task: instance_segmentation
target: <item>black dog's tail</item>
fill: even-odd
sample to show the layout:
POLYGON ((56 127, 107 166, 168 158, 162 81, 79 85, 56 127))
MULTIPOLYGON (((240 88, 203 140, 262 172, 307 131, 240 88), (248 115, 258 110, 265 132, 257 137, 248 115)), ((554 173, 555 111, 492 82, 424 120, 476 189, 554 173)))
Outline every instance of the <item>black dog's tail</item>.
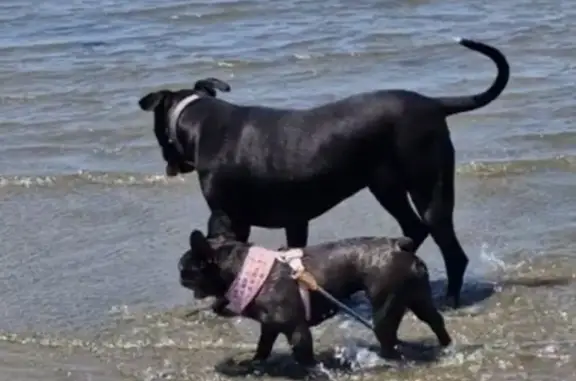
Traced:
POLYGON ((481 53, 487 56, 493 60, 497 67, 498 71, 497 77, 489 88, 485 92, 470 96, 444 97, 434 98, 440 102, 447 116, 480 108, 487 105, 498 97, 505 88, 508 82, 510 74, 510 68, 506 58, 502 52, 495 48, 486 44, 468 39, 456 38, 458 43, 470 49, 481 53))

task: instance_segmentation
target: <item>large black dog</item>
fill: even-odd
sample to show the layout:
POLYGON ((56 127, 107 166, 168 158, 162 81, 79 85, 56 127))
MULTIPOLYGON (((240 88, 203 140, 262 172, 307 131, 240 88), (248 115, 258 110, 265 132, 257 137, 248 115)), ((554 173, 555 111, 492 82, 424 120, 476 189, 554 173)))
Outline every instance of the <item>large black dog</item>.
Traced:
POLYGON ((215 231, 229 228, 238 240, 247 242, 251 226, 285 228, 288 247, 303 247, 307 244, 309 220, 319 216, 367 186, 379 202, 398 222, 404 235, 413 239, 418 248, 430 233, 442 252, 448 276, 448 293, 457 307, 468 259, 457 238, 453 224, 455 155, 446 116, 477 109, 488 104, 501 94, 509 80, 509 66, 504 55, 495 48, 473 40, 459 39, 460 44, 490 57, 497 64, 498 74, 490 89, 476 95, 456 97, 428 97, 412 91, 400 90, 385 90, 363 93, 310 109, 299 110, 237 105, 215 98, 216 90, 229 91, 230 87, 222 81, 212 78, 198 81, 193 89, 175 91, 163 90, 147 94, 138 103, 143 110, 154 111, 154 131, 166 162, 166 174, 172 176, 197 170, 201 189, 211 211, 208 227, 208 236, 214 236, 215 231), (415 205, 418 215, 410 206, 409 195, 415 205))
MULTIPOLYGON (((451 342, 443 317, 434 306, 426 265, 414 253, 414 244, 410 238, 360 237, 313 245, 302 249, 302 263, 320 286, 337 298, 345 298, 361 290, 365 291, 373 307, 375 332, 384 357, 399 358, 395 348, 398 343, 397 331, 407 309, 411 310, 419 319, 427 323, 434 332, 442 346, 448 346, 451 342)), ((241 314, 261 323, 261 332, 254 360, 259 361, 267 359, 278 336, 284 334, 292 347, 294 359, 303 366, 310 367, 316 365, 310 328, 335 315, 338 309, 323 296, 315 292, 310 293, 310 312, 308 321, 297 283, 292 277, 290 267, 285 263, 276 260, 260 289, 241 314)), ((190 234, 190 248, 179 260, 180 281, 183 286, 193 290, 196 298, 215 296, 221 301, 215 305, 215 313, 225 316, 230 316, 224 296, 240 272, 252 245, 219 237, 207 239, 200 231, 196 230, 190 234)))

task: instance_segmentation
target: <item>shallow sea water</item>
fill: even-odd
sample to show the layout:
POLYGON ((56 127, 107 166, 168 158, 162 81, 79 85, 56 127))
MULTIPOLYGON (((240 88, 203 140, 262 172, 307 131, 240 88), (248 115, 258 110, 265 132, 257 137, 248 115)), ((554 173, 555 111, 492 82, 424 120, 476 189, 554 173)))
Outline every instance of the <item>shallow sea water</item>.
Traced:
MULTIPOLYGON (((454 36, 474 38, 500 47, 511 62, 512 78, 502 97, 485 108, 449 119, 458 160, 456 222, 458 234, 471 260, 464 291, 465 308, 443 312, 456 343, 453 352, 436 356, 432 333, 408 314, 399 335, 410 344, 402 348, 408 360, 402 368, 390 367, 375 355, 375 341, 365 329, 342 315, 314 329, 316 351, 333 380, 569 380, 576 377, 576 298, 574 294, 576 225, 576 114, 574 110, 576 5, 567 1, 462 2, 458 1, 329 1, 291 0, 283 2, 233 1, 59 1, 33 2, 26 0, 0 3, 0 79, 3 89, 0 99, 0 238, 3 250, 0 256, 0 380, 207 380, 234 379, 218 371, 228 358, 245 359, 255 349, 258 327, 253 321, 223 320, 203 311, 187 315, 203 305, 177 283, 176 265, 192 228, 204 228, 209 214, 194 175, 166 180, 160 153, 153 135, 151 115, 138 110, 137 100, 149 90, 189 87, 200 78, 215 76, 230 83, 233 92, 222 96, 233 102, 301 108, 376 88, 408 88, 430 95, 468 94, 483 90, 496 73, 491 61, 452 42, 454 36)), ((398 226, 365 191, 312 222, 311 243, 353 236, 399 234, 398 226)), ((267 374, 252 377, 264 380, 287 379, 295 372, 285 341, 280 339, 267 374)), ((439 301, 445 286, 444 268, 437 248, 429 239, 419 251, 433 272, 433 286, 439 301)), ((283 232, 255 228, 252 240, 272 248, 284 243, 283 232)), ((368 311, 361 298, 354 306, 363 313, 368 311)))

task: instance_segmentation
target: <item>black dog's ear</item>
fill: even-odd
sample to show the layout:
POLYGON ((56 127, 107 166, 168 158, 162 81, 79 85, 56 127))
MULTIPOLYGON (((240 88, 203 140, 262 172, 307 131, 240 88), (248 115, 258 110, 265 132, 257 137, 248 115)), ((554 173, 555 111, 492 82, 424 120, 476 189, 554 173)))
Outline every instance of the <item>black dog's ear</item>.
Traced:
POLYGON ((142 110, 147 111, 151 111, 155 109, 164 99, 168 92, 164 90, 163 91, 153 92, 146 95, 139 100, 139 105, 142 110))
POLYGON ((216 90, 224 92, 230 92, 231 88, 229 84, 223 81, 216 78, 210 77, 197 81, 194 86, 194 90, 203 91, 214 97, 216 96, 216 90))
POLYGON ((402 251, 414 253, 416 248, 414 242, 411 238, 407 237, 400 237, 395 240, 396 241, 396 245, 395 245, 398 251, 402 251))
POLYGON ((189 239, 189 243, 192 250, 196 253, 204 257, 210 257, 213 252, 213 250, 210 245, 203 233, 198 230, 194 230, 190 235, 189 239))

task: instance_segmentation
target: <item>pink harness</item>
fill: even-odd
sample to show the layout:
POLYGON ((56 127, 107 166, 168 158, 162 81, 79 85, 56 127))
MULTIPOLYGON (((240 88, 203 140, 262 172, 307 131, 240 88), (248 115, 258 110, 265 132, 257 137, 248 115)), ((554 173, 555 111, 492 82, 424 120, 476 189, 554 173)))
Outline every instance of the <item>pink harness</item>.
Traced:
MULTIPOLYGON (((228 309, 237 314, 241 314, 247 306, 258 294, 261 288, 271 271, 275 261, 277 260, 288 263, 285 258, 287 257, 286 253, 291 253, 293 258, 301 258, 302 254, 301 250, 295 249, 285 253, 266 249, 261 247, 252 246, 249 250, 240 272, 234 280, 225 296, 229 302, 228 309)), ((310 299, 309 290, 304 286, 299 284, 299 291, 305 308, 306 320, 310 320, 310 299)))

